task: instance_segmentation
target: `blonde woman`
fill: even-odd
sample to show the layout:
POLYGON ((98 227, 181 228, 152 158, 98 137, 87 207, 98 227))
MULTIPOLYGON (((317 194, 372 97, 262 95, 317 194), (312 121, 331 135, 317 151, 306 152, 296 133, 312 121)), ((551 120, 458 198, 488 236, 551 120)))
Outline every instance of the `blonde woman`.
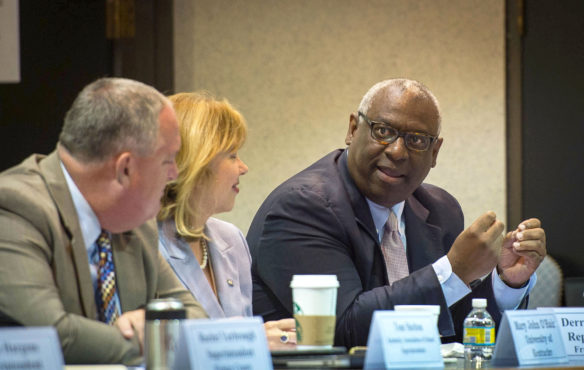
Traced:
MULTIPOLYGON (((235 225, 211 217, 216 214, 229 211, 234 207, 235 198, 239 192, 239 177, 247 173, 248 167, 237 155, 246 138, 247 128, 244 117, 225 100, 218 100, 207 93, 196 92, 192 93, 180 93, 169 97, 174 106, 179 124, 182 144, 176 159, 179 173, 177 179, 167 185, 158 217, 159 235, 159 249, 183 284, 197 299, 211 318, 252 316, 251 257, 247 243, 242 233, 235 225)), ((293 318, 264 323, 270 349, 284 349, 296 343, 293 318)))

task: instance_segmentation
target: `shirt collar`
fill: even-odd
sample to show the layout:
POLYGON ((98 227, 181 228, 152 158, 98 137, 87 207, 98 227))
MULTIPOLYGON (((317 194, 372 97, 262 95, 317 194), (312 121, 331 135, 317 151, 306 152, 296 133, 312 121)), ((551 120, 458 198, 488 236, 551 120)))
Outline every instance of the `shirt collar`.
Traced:
POLYGON ((63 163, 60 161, 61 168, 64 174, 67 184, 70 193, 75 207, 84 242, 88 252, 93 248, 94 244, 101 232, 101 227, 98 219, 91 207, 82 194, 71 177, 63 163))
POLYGON ((383 228, 389 217, 390 211, 394 212, 398 220, 399 224, 399 232, 401 236, 405 235, 405 223, 402 216, 405 204, 405 201, 396 204, 390 208, 385 207, 374 202, 366 198, 366 200, 369 206, 379 240, 381 240, 383 233, 383 228))

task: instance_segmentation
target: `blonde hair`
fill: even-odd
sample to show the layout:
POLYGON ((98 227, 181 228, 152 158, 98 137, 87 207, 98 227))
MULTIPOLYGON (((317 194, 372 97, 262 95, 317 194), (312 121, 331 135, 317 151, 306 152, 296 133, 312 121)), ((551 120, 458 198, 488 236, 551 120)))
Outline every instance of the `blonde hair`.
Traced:
POLYGON ((179 124, 180 133, 182 144, 176 159, 178 170, 178 178, 167 185, 162 199, 161 209, 158 215, 158 220, 165 220, 173 217, 178 235, 188 238, 204 238, 203 227, 193 231, 191 224, 197 211, 197 205, 193 203, 192 194, 194 188, 199 188, 208 183, 212 175, 209 163, 220 153, 227 153, 239 150, 245 141, 247 134, 247 125, 243 117, 226 99, 218 100, 208 93, 204 92, 180 93, 168 97, 174 107, 179 124))

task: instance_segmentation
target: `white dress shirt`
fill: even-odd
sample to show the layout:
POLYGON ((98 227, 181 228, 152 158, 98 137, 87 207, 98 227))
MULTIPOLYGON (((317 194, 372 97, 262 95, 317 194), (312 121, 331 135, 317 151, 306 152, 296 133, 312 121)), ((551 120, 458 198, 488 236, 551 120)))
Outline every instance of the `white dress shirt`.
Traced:
MULTIPOLYGON (((62 162, 60 163, 75 207, 84 243, 86 247, 91 278, 93 285, 94 293, 97 289, 97 281, 99 258, 98 247, 96 242, 102 230, 99 221, 97 217, 69 174, 62 162)), ((116 294, 116 303, 121 312, 121 305, 119 299, 119 295, 116 294)))
MULTIPOLYGON (((432 264, 433 268, 441 285, 446 302, 449 307, 471 292, 471 289, 452 271, 452 267, 446 255, 445 255, 432 264)), ((507 309, 515 309, 536 283, 537 279, 535 272, 531 277, 529 283, 524 287, 516 289, 508 286, 500 279, 495 267, 491 276, 494 294, 498 307, 501 312, 507 309)), ((366 199, 368 203, 380 242, 383 236, 384 226, 389 216, 391 210, 394 212, 399 222, 399 234, 405 248, 407 249, 406 226, 403 216, 405 201, 396 204, 391 209, 380 205, 366 199)))

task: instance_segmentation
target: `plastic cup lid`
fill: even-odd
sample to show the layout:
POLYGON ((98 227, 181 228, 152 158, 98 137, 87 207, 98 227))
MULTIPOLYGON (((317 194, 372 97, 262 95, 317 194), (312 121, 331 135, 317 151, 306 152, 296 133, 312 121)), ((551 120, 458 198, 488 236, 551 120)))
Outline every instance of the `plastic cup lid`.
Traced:
POLYGON ((339 284, 336 275, 294 275, 290 284, 290 288, 338 288, 339 284))

